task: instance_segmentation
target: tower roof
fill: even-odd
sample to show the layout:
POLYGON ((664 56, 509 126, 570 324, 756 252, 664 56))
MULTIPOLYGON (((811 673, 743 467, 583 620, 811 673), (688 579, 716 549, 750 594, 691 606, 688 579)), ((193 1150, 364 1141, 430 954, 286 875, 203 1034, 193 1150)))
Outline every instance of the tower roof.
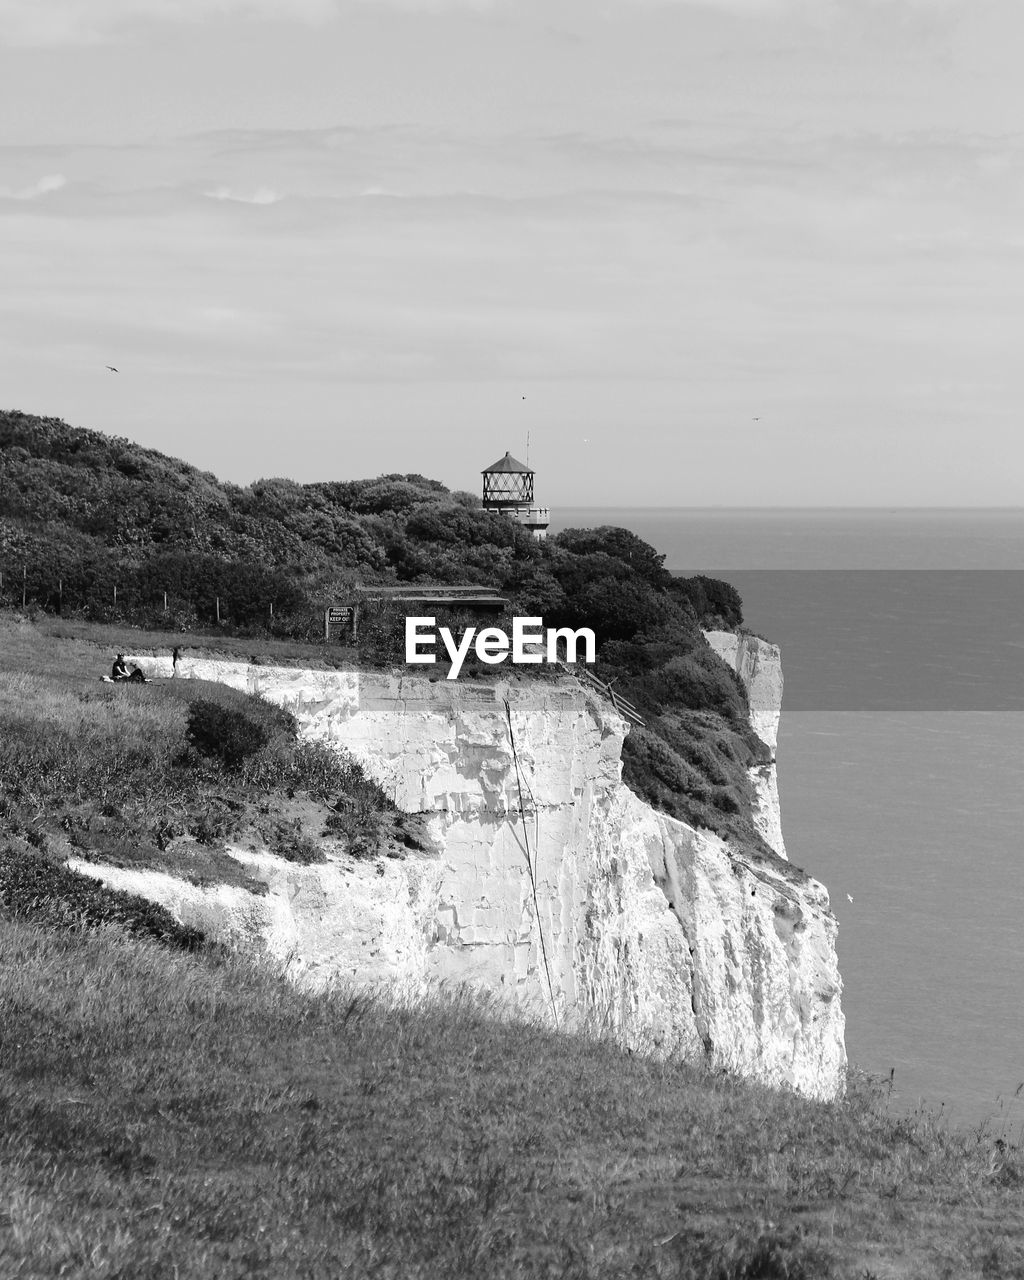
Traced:
POLYGON ((526 474, 532 474, 532 469, 512 457, 510 453, 506 452, 503 458, 484 470, 481 474, 485 474, 497 472, 506 472, 526 474))

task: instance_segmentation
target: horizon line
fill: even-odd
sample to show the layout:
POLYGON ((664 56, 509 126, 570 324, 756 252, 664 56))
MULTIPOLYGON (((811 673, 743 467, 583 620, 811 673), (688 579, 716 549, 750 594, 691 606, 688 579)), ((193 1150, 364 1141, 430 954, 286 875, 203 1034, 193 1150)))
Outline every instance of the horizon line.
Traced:
POLYGON ((971 505, 944 506, 934 505, 872 505, 868 504, 824 506, 820 505, 803 505, 755 506, 719 504, 684 506, 625 504, 606 505, 600 504, 562 504, 549 506, 553 514, 556 510, 595 511, 682 511, 705 512, 712 511, 735 512, 739 511, 752 512, 888 512, 892 513, 911 512, 979 512, 1024 513, 1024 506, 996 505, 987 506, 971 505))

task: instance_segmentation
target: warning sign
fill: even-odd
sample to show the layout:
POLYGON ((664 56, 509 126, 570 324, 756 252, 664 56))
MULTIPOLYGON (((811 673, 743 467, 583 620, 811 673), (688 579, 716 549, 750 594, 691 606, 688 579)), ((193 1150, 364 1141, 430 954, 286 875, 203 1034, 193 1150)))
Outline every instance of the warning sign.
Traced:
POLYGON ((332 605, 325 610, 325 638, 328 642, 335 641, 344 641, 355 638, 356 630, 356 611, 353 605, 332 605))

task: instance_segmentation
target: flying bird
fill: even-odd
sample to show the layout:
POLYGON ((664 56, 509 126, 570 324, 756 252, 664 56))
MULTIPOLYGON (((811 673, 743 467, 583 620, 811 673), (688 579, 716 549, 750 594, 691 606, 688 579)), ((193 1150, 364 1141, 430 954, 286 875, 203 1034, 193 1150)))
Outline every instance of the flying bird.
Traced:
POLYGON ((117 368, 109 365, 104 367, 112 372, 117 373, 119 372, 117 368))
POLYGON ((847 893, 847 898, 850 903, 853 904, 854 900, 853 896, 851 894, 847 893))

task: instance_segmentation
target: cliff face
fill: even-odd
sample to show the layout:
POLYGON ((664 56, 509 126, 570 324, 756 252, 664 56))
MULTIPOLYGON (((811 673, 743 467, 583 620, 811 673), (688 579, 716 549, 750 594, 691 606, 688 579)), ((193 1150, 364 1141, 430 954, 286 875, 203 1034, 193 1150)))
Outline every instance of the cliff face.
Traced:
MULTIPOLYGON (((179 671, 259 693, 294 713, 304 735, 349 749, 404 809, 428 813, 442 854, 368 863, 342 859, 303 868, 268 854, 236 853, 269 887, 260 898, 237 888, 201 890, 164 874, 78 865, 108 882, 158 899, 185 921, 269 950, 306 981, 401 979, 415 986, 443 978, 508 990, 562 1026, 603 1026, 636 1050, 699 1056, 773 1084, 788 1083, 813 1096, 832 1097, 843 1087, 845 1060, 834 922, 824 887, 778 860, 746 860, 715 836, 653 811, 620 783, 620 752, 626 724, 571 677, 555 682, 452 683, 402 675, 308 671, 196 660, 179 671)), ((170 660, 135 658, 149 675, 170 675, 170 660)))
POLYGON ((783 680, 779 647, 752 635, 721 631, 706 631, 705 636, 712 648, 738 675, 748 694, 751 727, 772 751, 771 763, 751 768, 749 772, 752 792, 752 816, 755 827, 771 848, 783 858, 787 857, 782 831, 776 760, 777 736, 782 704, 783 680))

